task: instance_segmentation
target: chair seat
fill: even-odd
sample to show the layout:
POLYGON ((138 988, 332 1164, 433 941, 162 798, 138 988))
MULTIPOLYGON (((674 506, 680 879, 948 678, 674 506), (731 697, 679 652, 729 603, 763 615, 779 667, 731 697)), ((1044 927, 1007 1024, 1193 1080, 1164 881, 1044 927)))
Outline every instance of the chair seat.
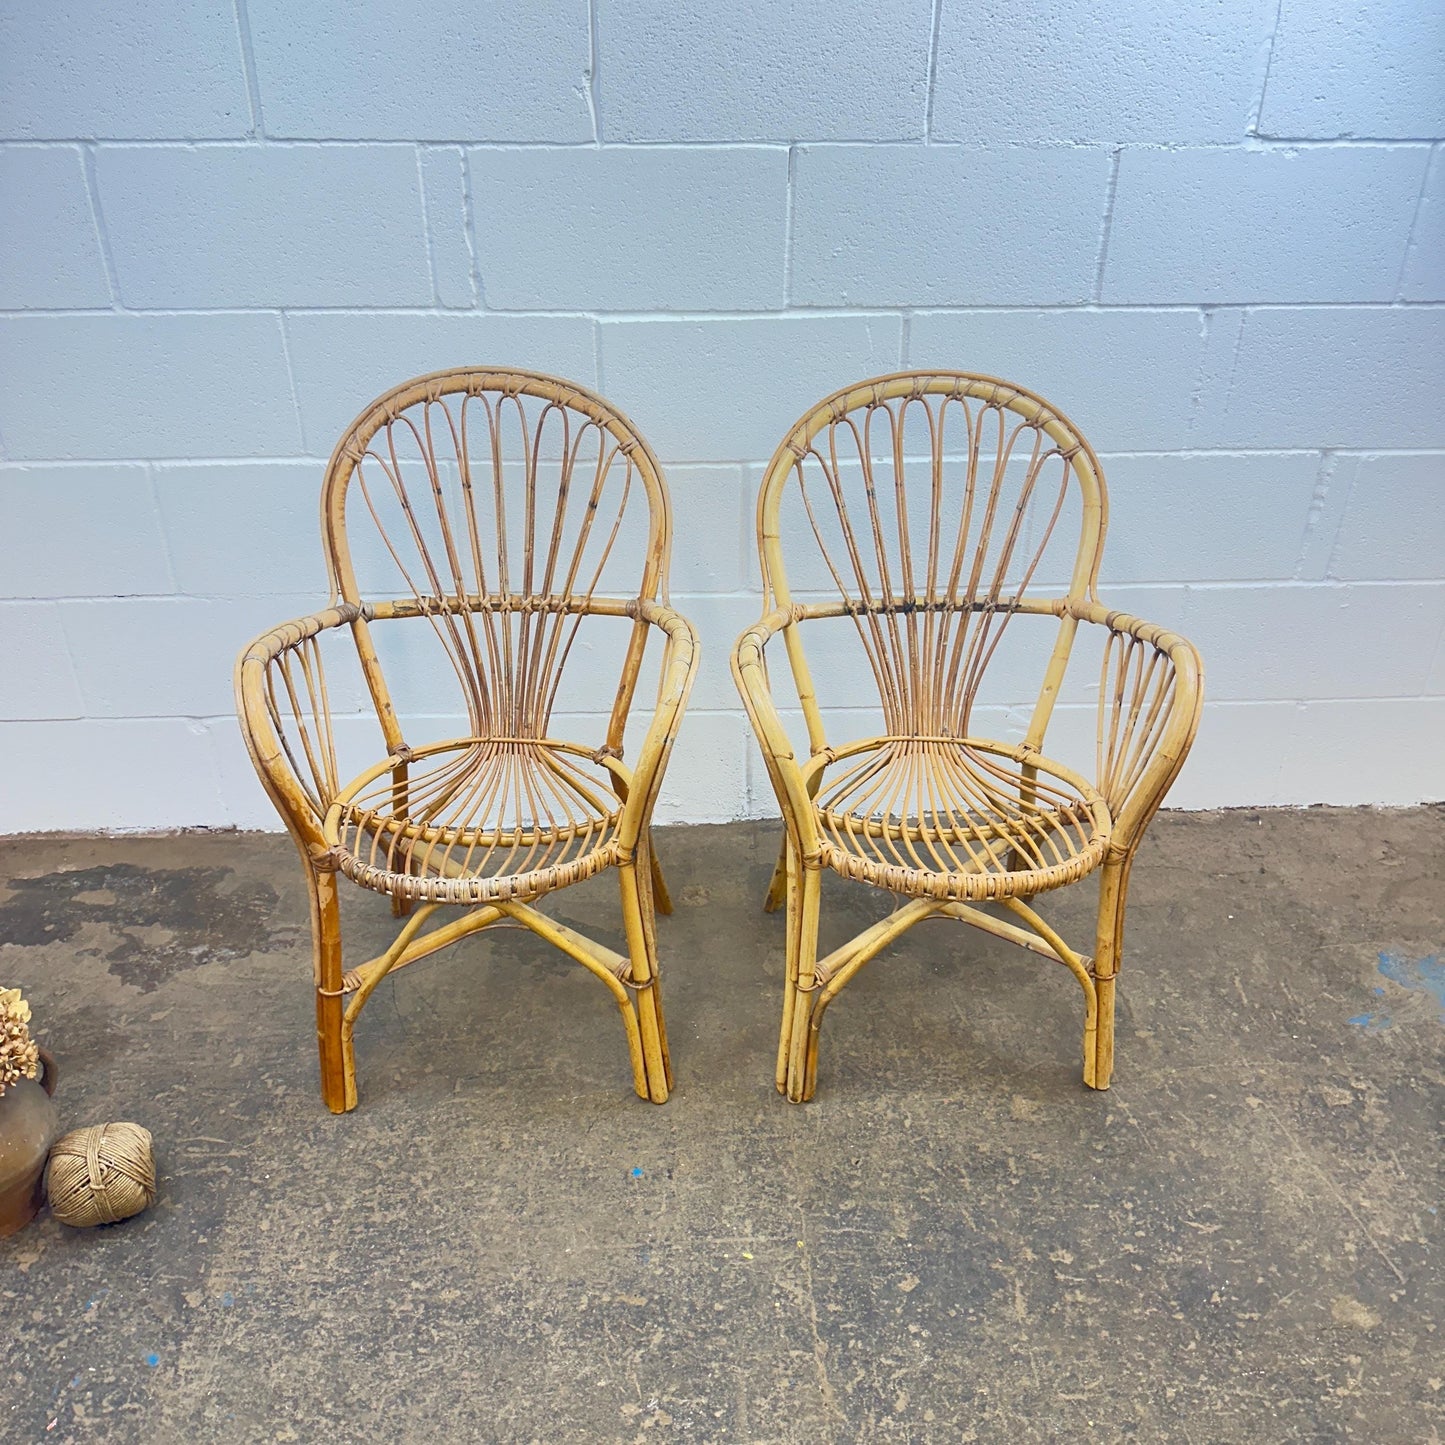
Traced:
POLYGON ((326 816, 323 833, 338 870, 365 887, 407 900, 474 904, 524 900, 589 877, 618 861, 615 840, 622 805, 613 781, 628 776, 619 764, 611 773, 600 750, 552 739, 469 737, 431 745, 378 762, 339 791, 326 816))
POLYGON ((1069 768, 1024 747, 978 738, 891 736, 827 750, 815 804, 822 840, 822 862, 840 874, 914 897, 972 900, 1036 894, 1073 882, 1101 866, 1112 826, 1107 804, 1097 791, 1069 768))

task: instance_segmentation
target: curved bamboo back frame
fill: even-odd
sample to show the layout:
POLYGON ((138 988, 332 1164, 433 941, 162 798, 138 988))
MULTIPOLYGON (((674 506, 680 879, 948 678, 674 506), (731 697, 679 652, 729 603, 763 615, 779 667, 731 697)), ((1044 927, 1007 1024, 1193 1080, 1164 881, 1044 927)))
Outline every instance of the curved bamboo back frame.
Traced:
MULTIPOLYGON (((802 606, 783 632, 813 750, 826 745, 823 725, 796 623, 802 616, 851 615, 877 683, 888 736, 963 737, 984 672, 1015 612, 1042 610, 1026 594, 1074 487, 1081 505, 1081 527, 1067 597, 1093 600, 1107 521, 1107 498, 1102 471, 1090 446, 1066 417, 1037 394, 995 378, 962 372, 916 371, 882 377, 838 391, 808 410, 774 454, 759 494, 758 525, 764 575, 765 609, 795 607, 783 549, 782 504, 790 483, 795 484, 825 566, 841 600, 835 608, 802 606), (861 480, 850 496, 844 473, 854 467, 861 480), (927 454, 910 453, 910 445, 922 438, 927 454)), ((1077 622, 1065 614, 1029 732, 1029 744, 1039 745, 1071 647, 1077 622)))
MULTIPOLYGON (((350 539, 359 511, 411 596, 400 600, 428 619, 458 678, 474 736, 542 737, 582 615, 590 611, 628 509, 644 501, 648 511, 647 547, 641 576, 626 597, 666 601, 671 528, 668 497, 655 456, 627 418, 602 398, 580 386, 537 373, 463 368, 418 377, 377 398, 347 429, 332 453, 322 491, 322 529, 334 604, 363 601, 350 539), (522 499, 508 510, 509 489, 522 499)), ((354 625, 369 685, 384 725, 393 712, 365 620, 354 625)), ((618 748, 647 625, 638 621, 607 743, 618 748)))

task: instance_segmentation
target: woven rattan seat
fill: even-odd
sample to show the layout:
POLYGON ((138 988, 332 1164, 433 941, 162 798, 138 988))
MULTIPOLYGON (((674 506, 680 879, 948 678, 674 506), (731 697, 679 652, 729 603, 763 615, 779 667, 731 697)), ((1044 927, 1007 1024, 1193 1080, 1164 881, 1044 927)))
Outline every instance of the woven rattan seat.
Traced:
POLYGON ((616 842, 622 813, 611 775, 592 749, 556 740, 506 740, 471 737, 416 750, 409 758, 408 805, 404 816, 393 812, 395 757, 384 760, 341 789, 324 822, 323 834, 340 872, 365 887, 413 902, 468 904, 528 900, 591 877, 619 860, 616 842), (498 825, 492 808, 498 798, 520 802, 519 817, 498 825))
POLYGON ((841 875, 908 896, 955 900, 983 900, 1035 895, 1079 880, 1102 864, 1111 830, 1107 804, 1096 790, 1066 767, 1022 748, 981 739, 923 739, 905 736, 828 749, 820 758, 828 760, 815 804, 821 835, 821 862, 841 875))
POLYGON ((960 372, 906 372, 847 387, 810 408, 779 446, 763 477, 757 511, 765 612, 735 644, 733 666, 787 829, 765 907, 787 906, 784 1000, 775 1083, 794 1102, 815 1090, 820 1024, 832 1000, 885 947, 927 917, 955 918, 1068 967, 1084 993, 1084 1081, 1106 1089, 1113 1069, 1114 998, 1129 872, 1143 832, 1183 762, 1198 724, 1202 673, 1194 647, 1173 632, 1103 606, 1095 595, 1108 504, 1099 460, 1073 424, 1045 399, 1009 382, 960 372), (1091 781, 1045 754, 1044 744, 1078 639, 1086 633, 1099 654, 1093 698, 1096 770, 1091 781), (891 914, 824 957, 817 955, 823 870, 890 891, 904 900, 891 914), (1094 954, 1073 949, 1028 901, 1096 873, 1100 881, 1094 954), (880 710, 882 733, 847 745, 831 744, 817 680, 829 683, 836 708, 880 710), (766 660, 780 655, 771 677, 790 676, 807 743, 792 737, 775 700, 766 660), (994 742, 976 720, 988 708, 1016 720, 1021 739, 994 742), (1033 630, 1035 664, 1011 649, 1021 627, 1033 630), (858 660, 845 661, 830 630, 841 628, 858 660), (1002 669, 1008 694, 985 700, 1002 669), (809 661, 819 631, 826 661, 809 661))
POLYGON ((696 634, 667 601, 671 507, 658 461, 630 422, 602 398, 567 381, 519 370, 466 368, 419 377, 389 391, 363 411, 334 448, 322 487, 322 536, 332 591, 328 607, 263 634, 242 653, 236 675, 239 718, 252 760, 302 854, 311 895, 317 1023, 323 1099, 337 1113, 356 1105, 354 1025, 372 992, 388 974, 492 926, 523 926, 570 957, 605 985, 621 1015, 637 1094, 662 1103, 672 1084, 660 995, 655 916, 671 907, 651 842, 651 814, 696 668, 696 634), (617 869, 626 953, 607 948, 533 906, 540 897, 611 868, 617 869), (337 877, 391 897, 394 915, 408 919, 383 955, 344 967, 337 877), (636 736, 631 766, 622 756, 650 642, 662 644, 653 711, 636 736), (333 708, 330 683, 344 674, 348 705, 333 708), (589 724, 597 735, 585 743, 560 740, 589 724), (441 922, 432 915, 448 905, 466 910, 441 922))

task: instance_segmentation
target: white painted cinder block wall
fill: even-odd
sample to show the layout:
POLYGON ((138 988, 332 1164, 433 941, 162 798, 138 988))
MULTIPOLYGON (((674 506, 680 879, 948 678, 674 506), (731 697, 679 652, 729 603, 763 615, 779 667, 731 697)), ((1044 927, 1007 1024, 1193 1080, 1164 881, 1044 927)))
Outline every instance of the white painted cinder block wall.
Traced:
POLYGON ((1115 508, 1104 595, 1193 636, 1207 658, 1210 704, 1177 804, 1402 803, 1445 796, 1445 154, 1445 10, 1427 0, 1221 0, 1207 4, 810 0, 794 4, 557 0, 506 6, 469 0, 149 0, 143 5, 3 0, 0 25, 0 830, 276 823, 241 751, 231 711, 230 660, 248 636, 319 601, 322 571, 314 517, 323 461, 339 429, 369 397, 410 373, 473 361, 548 369, 601 389, 632 414, 667 463, 678 507, 676 598, 703 631, 707 657, 663 800, 667 818, 709 820, 774 811, 725 663, 729 643, 758 607, 748 524, 762 462, 803 407, 839 384, 903 365, 991 371, 1043 391, 1078 421, 1104 456, 1115 508))

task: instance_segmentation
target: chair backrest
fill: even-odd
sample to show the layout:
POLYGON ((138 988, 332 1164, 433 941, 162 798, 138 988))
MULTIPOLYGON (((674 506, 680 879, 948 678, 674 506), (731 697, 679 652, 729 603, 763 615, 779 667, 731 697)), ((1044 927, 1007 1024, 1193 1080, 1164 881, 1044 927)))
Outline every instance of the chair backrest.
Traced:
MULTIPOLYGON (((1106 523, 1107 501, 1101 469, 1089 445, 1066 418, 1042 398, 1014 384, 979 375, 933 371, 893 374, 841 390, 810 409, 781 444, 764 475, 757 522, 767 605, 802 606, 807 614, 851 616, 874 673, 888 735, 965 736, 981 682, 1010 619, 1022 611, 1061 617, 1028 735, 1038 746, 1075 636, 1075 625, 1057 599, 1093 597, 1106 523), (1030 590, 1040 580, 1054 581, 1055 599, 1036 598, 1030 590)), ((786 643, 813 748, 824 745, 824 730, 797 625, 785 627, 786 643)))
MULTIPOLYGON (((322 531, 334 601, 365 604, 376 619, 424 616, 460 686, 473 733, 482 736, 529 738, 544 735, 577 630, 588 611, 609 610, 599 604, 645 598, 665 600, 671 531, 667 490, 654 454, 624 415, 596 395, 568 381, 523 371, 468 367, 415 378, 379 397, 346 430, 331 457, 322 494, 322 531)), ((368 683, 391 742, 400 736, 387 721, 392 706, 366 618, 354 624, 368 683)), ((646 628, 634 621, 614 712, 618 733, 630 702, 646 628)))

